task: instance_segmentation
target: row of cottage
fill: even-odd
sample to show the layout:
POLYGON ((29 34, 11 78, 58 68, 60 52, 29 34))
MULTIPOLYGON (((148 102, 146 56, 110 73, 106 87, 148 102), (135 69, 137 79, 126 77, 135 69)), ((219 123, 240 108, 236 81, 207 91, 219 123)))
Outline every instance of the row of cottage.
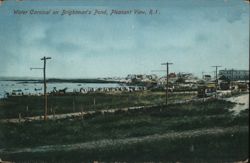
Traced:
MULTIPOLYGON (((215 73, 213 78, 212 75, 203 72, 202 74, 202 78, 200 79, 192 74, 193 73, 169 73, 168 78, 169 78, 169 82, 182 82, 182 80, 185 80, 186 83, 190 83, 192 82, 194 83, 200 80, 207 81, 215 80, 215 75, 216 77, 215 73)), ((245 70, 227 69, 222 69, 224 70, 219 70, 218 77, 218 79, 228 80, 232 81, 245 80, 249 80, 249 70, 245 70)), ((148 81, 155 81, 160 84, 165 82, 166 80, 166 76, 160 77, 154 74, 150 75, 143 74, 130 74, 125 78, 124 82, 128 82, 127 83, 135 81, 147 82, 148 81)))

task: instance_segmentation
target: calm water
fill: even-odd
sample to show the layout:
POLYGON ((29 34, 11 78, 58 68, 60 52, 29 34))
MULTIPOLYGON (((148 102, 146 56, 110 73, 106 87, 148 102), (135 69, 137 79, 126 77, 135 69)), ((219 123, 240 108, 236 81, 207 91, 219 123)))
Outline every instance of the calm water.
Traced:
MULTIPOLYGON (((12 93, 13 90, 20 90, 25 94, 42 94, 43 92, 43 84, 41 83, 22 83, 14 81, 0 81, 0 98, 2 98, 4 97, 6 92, 11 93, 12 93)), ((104 88, 104 87, 108 88, 117 87, 121 87, 121 85, 114 83, 48 83, 47 86, 47 92, 51 92, 55 86, 57 90, 62 89, 66 87, 68 88, 66 92, 73 92, 73 90, 80 91, 81 88, 104 88)))

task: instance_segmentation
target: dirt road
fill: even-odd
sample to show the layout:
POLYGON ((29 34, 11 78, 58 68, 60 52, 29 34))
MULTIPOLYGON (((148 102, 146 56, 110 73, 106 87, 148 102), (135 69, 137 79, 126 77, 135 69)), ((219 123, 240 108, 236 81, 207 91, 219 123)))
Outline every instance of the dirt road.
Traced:
MULTIPOLYGON (((47 115, 47 119, 54 119, 52 120, 59 119, 63 119, 68 118, 79 117, 83 116, 87 114, 93 114, 97 112, 106 113, 114 113, 118 111, 124 111, 133 110, 144 109, 160 106, 158 105, 149 105, 145 106, 135 106, 123 108, 105 109, 104 109, 97 111, 87 111, 83 112, 67 113, 63 114, 47 115)), ((0 122, 3 123, 9 122, 14 123, 18 123, 28 121, 36 121, 43 120, 43 117, 45 116, 35 116, 31 117, 18 118, 0 119, 0 122)), ((205 98, 197 98, 186 100, 177 100, 173 102, 169 103, 172 104, 183 104, 191 102, 204 102, 213 98, 214 97, 209 97, 205 98)))
POLYGON ((249 109, 249 94, 245 94, 238 96, 234 97, 226 98, 224 100, 236 103, 236 105, 230 110, 232 110, 234 115, 235 115, 239 114, 242 110, 249 109))
MULTIPOLYGON (((79 117, 83 116, 87 114, 93 114, 97 112, 106 113, 113 113, 117 111, 125 111, 138 109, 145 108, 153 107, 155 105, 150 105, 152 106, 139 106, 123 108, 105 109, 98 111, 87 111, 83 112, 67 113, 63 114, 47 115, 47 119, 49 120, 50 119, 56 120, 54 119, 62 119, 66 118, 79 117)), ((16 118, 5 119, 1 119, 0 122, 6 123, 7 122, 16 123, 28 121, 40 120, 44 120, 43 119, 44 116, 34 116, 32 117, 25 117, 20 119, 16 118)))

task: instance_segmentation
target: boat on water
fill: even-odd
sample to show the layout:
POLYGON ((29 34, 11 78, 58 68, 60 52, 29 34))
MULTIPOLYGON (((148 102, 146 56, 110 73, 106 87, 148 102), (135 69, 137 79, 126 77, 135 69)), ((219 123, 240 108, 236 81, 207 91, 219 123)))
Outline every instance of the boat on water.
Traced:
POLYGON ((17 92, 22 92, 22 90, 20 89, 16 90, 12 90, 12 92, 19 93, 17 92))
POLYGON ((16 89, 18 90, 12 90, 12 92, 11 93, 5 92, 5 96, 7 97, 12 96, 23 96, 24 94, 22 90, 20 89, 16 89))
POLYGON ((38 91, 42 90, 42 88, 36 88, 33 90, 38 91))

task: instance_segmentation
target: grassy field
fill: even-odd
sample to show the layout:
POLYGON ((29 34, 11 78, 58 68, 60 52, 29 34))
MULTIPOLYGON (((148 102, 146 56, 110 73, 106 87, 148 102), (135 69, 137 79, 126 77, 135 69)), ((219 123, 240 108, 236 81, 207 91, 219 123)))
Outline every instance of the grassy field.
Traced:
POLYGON ((21 153, 5 156, 7 155, 3 155, 6 160, 12 160, 17 161, 30 160, 34 162, 92 162, 96 161, 105 162, 171 162, 209 162, 214 163, 243 161, 247 159, 248 157, 248 136, 246 132, 231 132, 233 133, 228 133, 216 135, 205 135, 198 137, 193 137, 174 139, 165 139, 152 141, 142 142, 131 144, 120 146, 122 145, 114 145, 101 148, 89 149, 81 149, 69 151, 38 152, 32 153, 21 153), (193 145, 196 150, 191 150, 193 145))
MULTIPOLYGON (((133 106, 151 105, 155 105, 164 104, 165 100, 165 92, 157 92, 145 91, 143 92, 136 92, 130 93, 126 92, 122 93, 91 93, 83 95, 75 96, 74 95, 68 96, 48 96, 48 114, 53 114, 53 113, 57 114, 68 113, 93 110, 97 110, 115 108, 119 108, 133 106)), ((44 105, 43 96, 19 96, 11 97, 4 100, 0 100, 0 118, 18 118, 20 112, 22 117, 41 115, 43 115, 44 111, 44 105)), ((195 96, 193 93, 193 95, 181 94, 176 95, 170 95, 169 99, 170 103, 172 101, 184 99, 189 99, 195 96)))
POLYGON ((215 100, 202 103, 193 103, 154 107, 144 110, 131 110, 127 112, 123 111, 112 113, 108 113, 103 115, 99 112, 93 115, 90 115, 83 118, 73 119, 52 120, 45 122, 41 121, 20 123, 21 124, 4 123, 0 124, 0 148, 8 151, 25 148, 43 148, 44 145, 50 145, 53 150, 58 145, 65 145, 94 142, 93 148, 80 148, 69 150, 54 150, 31 152, 20 152, 16 153, 0 152, 1 158, 7 160, 34 160, 42 161, 40 160, 63 162, 75 162, 99 160, 103 161, 165 161, 210 162, 219 162, 241 160, 248 158, 248 129, 242 129, 242 127, 248 128, 249 116, 248 110, 242 111, 238 116, 234 116, 227 110, 235 105, 233 103, 219 100, 215 100), (155 135, 162 135, 171 133, 178 136, 168 137, 164 137, 157 139, 147 139, 155 135), (113 142, 104 146, 97 144, 102 141, 107 142, 113 142), (226 128, 233 128, 226 132, 226 128), (197 130, 202 134, 195 134, 197 130), (142 141, 131 141, 137 139, 142 141), (221 131, 216 134, 216 130, 221 131), (127 139, 131 143, 126 143, 127 139), (115 143, 120 141, 125 143, 115 143), (185 131, 187 136, 184 136, 185 131))

